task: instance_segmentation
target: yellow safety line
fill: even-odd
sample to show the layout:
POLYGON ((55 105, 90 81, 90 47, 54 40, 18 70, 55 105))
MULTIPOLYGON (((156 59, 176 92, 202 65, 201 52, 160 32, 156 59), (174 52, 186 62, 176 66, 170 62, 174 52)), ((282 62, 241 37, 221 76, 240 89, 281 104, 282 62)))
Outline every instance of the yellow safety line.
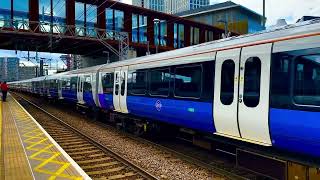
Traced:
POLYGON ((2 167, 3 165, 2 160, 3 162, 2 149, 2 119, 3 121, 2 116, 2 101, 0 101, 0 178, 2 178, 3 167, 2 167))
POLYGON ((45 135, 27 114, 23 111, 22 107, 19 108, 18 104, 14 103, 15 102, 10 102, 13 107, 14 107, 15 111, 15 120, 17 124, 21 131, 22 135, 25 139, 22 141, 26 144, 25 148, 29 151, 34 151, 28 157, 33 160, 39 161, 39 164, 32 168, 36 172, 46 174, 50 176, 49 179, 66 178, 64 179, 79 180, 84 178, 73 175, 65 174, 67 169, 72 165, 67 161, 63 161, 56 159, 61 156, 62 156, 61 152, 53 150, 55 146, 45 135), (49 164, 55 164, 61 166, 57 170, 51 171, 46 169, 45 166, 49 164), (45 154, 51 157, 40 157, 45 154), (39 145, 42 146, 42 147, 37 146, 39 145))

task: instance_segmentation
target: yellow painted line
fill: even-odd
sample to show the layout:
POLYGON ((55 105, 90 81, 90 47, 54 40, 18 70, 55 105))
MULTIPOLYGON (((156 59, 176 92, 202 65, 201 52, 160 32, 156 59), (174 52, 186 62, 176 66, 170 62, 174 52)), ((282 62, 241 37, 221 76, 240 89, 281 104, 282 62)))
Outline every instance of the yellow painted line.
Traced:
POLYGON ((3 165, 2 160, 3 162, 2 147, 2 101, 0 101, 0 178, 2 178, 3 174, 2 175, 3 171, 2 171, 4 167, 2 167, 3 165))
POLYGON ((58 158, 62 157, 66 158, 59 150, 50 138, 45 133, 31 116, 15 101, 17 103, 10 102, 14 110, 14 118, 20 129, 22 134, 20 135, 24 138, 23 142, 26 143, 26 149, 32 154, 27 157, 30 159, 40 162, 33 167, 34 172, 49 175, 49 179, 62 179, 79 180, 84 178, 76 175, 65 174, 72 165, 67 159, 61 160, 58 158), (56 169, 51 169, 46 166, 49 164, 54 164, 60 168, 56 169))

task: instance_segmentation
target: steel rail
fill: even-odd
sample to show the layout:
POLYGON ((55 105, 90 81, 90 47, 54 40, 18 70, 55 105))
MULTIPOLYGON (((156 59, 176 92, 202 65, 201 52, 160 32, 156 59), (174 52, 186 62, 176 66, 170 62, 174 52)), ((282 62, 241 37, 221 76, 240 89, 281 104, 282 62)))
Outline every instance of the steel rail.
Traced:
MULTIPOLYGON (((138 141, 158 148, 171 153, 187 162, 191 163, 203 168, 208 169, 208 168, 212 170, 213 172, 225 177, 228 179, 237 180, 249 180, 249 178, 233 173, 220 167, 219 167, 213 163, 208 163, 196 158, 189 155, 184 154, 173 149, 165 146, 140 137, 135 136, 127 132, 123 131, 118 131, 119 133, 136 141, 138 141)), ((87 121, 90 121, 97 124, 102 127, 116 129, 116 128, 110 125, 100 122, 96 120, 91 119, 87 121)))
POLYGON ((70 129, 74 132, 82 137, 90 143, 92 144, 107 154, 111 154, 115 159, 119 161, 125 165, 129 167, 138 173, 143 177, 147 179, 154 180, 159 180, 159 178, 153 175, 137 165, 131 161, 123 157, 119 154, 107 147, 98 142, 89 136, 83 133, 70 125, 52 114, 49 112, 45 110, 29 100, 20 95, 16 93, 10 92, 13 94, 17 96, 36 108, 43 112, 52 118, 56 120, 64 126, 70 129))

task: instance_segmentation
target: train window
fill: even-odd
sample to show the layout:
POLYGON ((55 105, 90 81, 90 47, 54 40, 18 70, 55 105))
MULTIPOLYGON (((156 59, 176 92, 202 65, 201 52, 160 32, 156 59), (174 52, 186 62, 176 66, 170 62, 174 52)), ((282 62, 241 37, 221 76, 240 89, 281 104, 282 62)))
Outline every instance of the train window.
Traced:
POLYGON ((294 101, 298 104, 307 105, 311 105, 320 106, 320 54, 315 55, 301 56, 300 56, 296 58, 295 63, 295 69, 294 90, 294 101))
POLYGON ((233 60, 227 60, 223 62, 221 70, 221 91, 220 98, 221 102, 225 105, 231 105, 233 101, 234 97, 234 87, 235 69, 235 64, 233 60))
POLYGON ((139 71, 132 73, 130 83, 130 93, 136 95, 145 95, 146 93, 146 91, 147 75, 145 71, 139 71))
POLYGON ((125 91, 126 81, 125 82, 126 76, 126 72, 123 72, 123 75, 121 85, 121 96, 124 96, 125 95, 125 91))
POLYGON ((114 79, 114 73, 107 73, 102 76, 102 81, 103 93, 106 94, 111 94, 113 93, 114 79))
POLYGON ((294 56, 290 55, 290 53, 284 52, 280 52, 282 53, 277 53, 273 55, 271 66, 271 75, 272 73, 271 80, 271 97, 270 102, 272 107, 285 108, 287 108, 292 101, 290 95, 290 83, 291 79, 290 77, 291 67, 291 63, 294 56))
POLYGON ((179 67, 175 68, 174 90, 174 95, 178 97, 195 98, 199 98, 201 97, 202 87, 202 71, 203 73, 202 65, 197 65, 193 66, 189 66, 179 67))
POLYGON ((170 82, 171 75, 170 74, 170 69, 168 68, 166 69, 161 69, 151 70, 149 74, 149 88, 150 92, 149 92, 151 96, 165 96, 165 97, 169 96, 170 82))
POLYGON ((117 72, 116 75, 115 80, 116 78, 116 80, 115 84, 116 82, 115 87, 115 95, 118 95, 119 93, 119 81, 120 83, 119 78, 119 72, 117 72))
POLYGON ((257 57, 251 57, 246 60, 245 64, 244 81, 244 89, 243 100, 244 104, 248 107, 254 107, 258 106, 260 99, 260 91, 261 71, 261 62, 259 58, 257 57))
POLYGON ((85 80, 83 86, 83 90, 89 92, 87 91, 91 92, 92 90, 91 80, 91 76, 85 76, 85 80))
POLYGON ((62 88, 68 90, 70 90, 70 79, 63 79, 62 82, 62 88))
POLYGON ((74 76, 76 77, 71 77, 70 84, 71 90, 75 90, 76 92, 77 85, 78 77, 74 76))

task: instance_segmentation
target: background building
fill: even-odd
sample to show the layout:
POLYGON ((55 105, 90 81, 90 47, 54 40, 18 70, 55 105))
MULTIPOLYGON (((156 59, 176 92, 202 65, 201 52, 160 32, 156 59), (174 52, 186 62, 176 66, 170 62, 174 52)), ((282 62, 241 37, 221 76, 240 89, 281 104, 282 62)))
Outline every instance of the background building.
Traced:
POLYGON ((166 9, 166 13, 170 14, 174 14, 185 11, 190 10, 196 9, 199 8, 208 6, 210 3, 210 1, 208 0, 166 0, 165 5, 166 9))
POLYGON ((31 79, 32 78, 36 77, 36 74, 38 66, 30 61, 20 61, 19 66, 19 80, 31 79))
POLYGON ((15 81, 19 79, 19 58, 15 57, 0 57, 0 81, 5 81, 9 82, 11 81, 15 81))
POLYGON ((260 31, 264 29, 263 24, 263 16, 243 6, 230 1, 226 1, 228 2, 220 3, 216 4, 196 9, 186 11, 175 14, 188 19, 207 24, 222 28, 223 30, 225 27, 225 23, 229 24, 228 25, 228 30, 234 32, 241 34, 245 34, 260 31))
POLYGON ((185 11, 207 6, 210 4, 209 0, 133 0, 132 3, 133 5, 150 9, 161 12, 164 12, 168 14, 173 14, 185 11))
POLYGON ((166 0, 132 0, 132 5, 133 5, 146 8, 149 9, 161 12, 165 12, 166 10, 165 5, 165 1, 168 1, 166 0))

